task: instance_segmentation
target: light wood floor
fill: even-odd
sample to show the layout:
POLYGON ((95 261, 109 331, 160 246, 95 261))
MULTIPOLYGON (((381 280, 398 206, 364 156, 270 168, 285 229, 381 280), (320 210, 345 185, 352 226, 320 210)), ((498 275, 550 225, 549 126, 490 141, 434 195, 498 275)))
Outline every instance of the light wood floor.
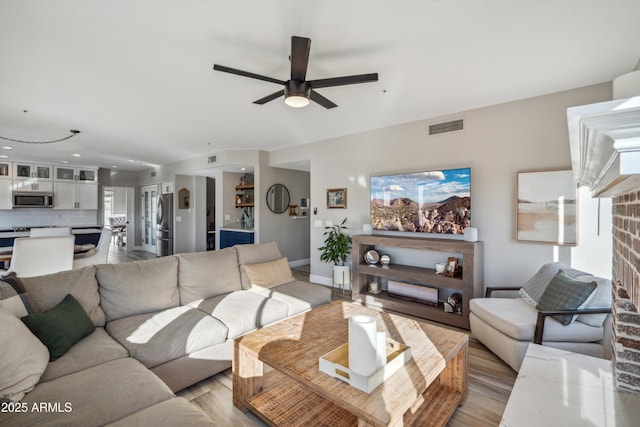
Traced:
MULTIPOLYGON (((449 427, 475 427, 498 426, 517 375, 514 371, 474 338, 470 335, 469 364, 469 394, 464 404, 459 407, 448 424, 449 427)), ((177 393, 201 408, 220 426, 242 426, 261 427, 267 425, 250 412, 243 413, 232 405, 232 371, 228 369, 177 393)), ((109 262, 115 263, 144 259, 156 258, 155 254, 139 251, 127 251, 112 246, 109 256, 109 262)), ((309 274, 308 265, 292 269, 295 278, 306 280, 309 274)), ((343 298, 341 295, 334 298, 343 298)))

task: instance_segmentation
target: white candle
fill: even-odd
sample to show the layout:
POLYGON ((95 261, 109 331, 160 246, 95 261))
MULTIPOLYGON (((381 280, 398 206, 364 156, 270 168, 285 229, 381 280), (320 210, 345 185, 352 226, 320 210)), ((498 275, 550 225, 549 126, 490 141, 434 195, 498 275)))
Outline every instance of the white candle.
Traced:
POLYGON ((376 372, 377 358, 377 345, 376 322, 374 317, 363 315, 350 315, 348 325, 349 369, 355 373, 367 377, 376 372))
POLYGON ((374 280, 375 281, 370 282, 370 291, 373 293, 378 293, 379 291, 379 286, 378 282, 374 280))

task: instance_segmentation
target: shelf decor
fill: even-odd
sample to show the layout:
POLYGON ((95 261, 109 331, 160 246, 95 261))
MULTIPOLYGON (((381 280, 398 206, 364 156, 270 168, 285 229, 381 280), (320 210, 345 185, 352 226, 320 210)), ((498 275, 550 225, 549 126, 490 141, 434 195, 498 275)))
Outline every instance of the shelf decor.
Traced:
POLYGON ((572 170, 554 170, 552 171, 533 171, 517 172, 517 214, 516 218, 517 240, 522 241, 546 243, 557 245, 577 245, 577 185, 573 182, 572 170))

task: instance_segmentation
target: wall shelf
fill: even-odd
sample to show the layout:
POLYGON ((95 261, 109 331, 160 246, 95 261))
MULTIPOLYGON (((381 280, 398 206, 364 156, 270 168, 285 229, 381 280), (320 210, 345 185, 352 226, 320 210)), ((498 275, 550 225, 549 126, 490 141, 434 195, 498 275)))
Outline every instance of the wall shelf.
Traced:
POLYGON ((354 276, 352 286, 352 299, 362 304, 390 310, 423 318, 463 328, 469 329, 469 299, 482 296, 482 242, 471 243, 458 240, 421 238, 380 235, 357 235, 353 237, 352 264, 354 268, 354 276), (364 253, 368 250, 379 246, 459 254, 461 258, 459 264, 462 268, 462 277, 448 277, 437 273, 429 266, 410 266, 397 263, 384 267, 377 265, 368 265, 364 263, 364 253), (454 290, 462 295, 462 314, 444 312, 442 301, 436 307, 390 296, 386 291, 376 294, 368 293, 368 276, 372 276, 454 290))

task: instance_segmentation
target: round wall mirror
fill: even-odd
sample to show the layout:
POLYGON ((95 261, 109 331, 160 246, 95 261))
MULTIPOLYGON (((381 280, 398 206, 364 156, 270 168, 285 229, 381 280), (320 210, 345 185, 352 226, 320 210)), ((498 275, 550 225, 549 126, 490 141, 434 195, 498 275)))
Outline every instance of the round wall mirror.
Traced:
POLYGON ((290 203, 290 196, 287 187, 281 184, 274 184, 268 189, 266 196, 266 200, 268 208, 274 213, 279 214, 283 213, 287 211, 290 203))

